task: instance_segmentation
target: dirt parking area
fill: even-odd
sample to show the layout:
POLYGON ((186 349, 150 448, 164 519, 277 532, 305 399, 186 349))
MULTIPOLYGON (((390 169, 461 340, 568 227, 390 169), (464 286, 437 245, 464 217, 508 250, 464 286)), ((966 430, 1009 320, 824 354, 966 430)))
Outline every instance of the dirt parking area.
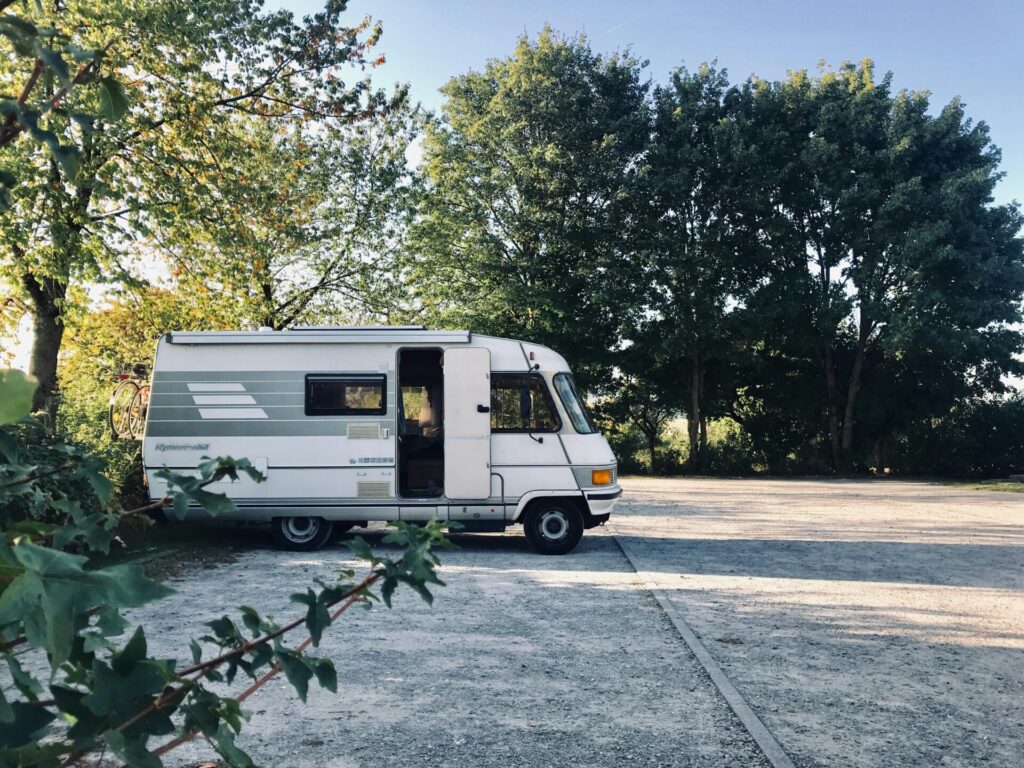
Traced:
MULTIPOLYGON (((647 588, 652 582, 700 638, 735 686, 798 766, 1024 766, 1024 496, 914 483, 815 481, 629 479, 611 527, 588 532, 577 551, 561 559, 532 554, 517 528, 504 535, 456 535, 457 550, 442 553, 445 586, 431 609, 410 593, 400 593, 392 610, 355 611, 326 636, 322 649, 341 666, 338 695, 313 690, 303 706, 283 681, 274 681, 247 703, 253 716, 241 742, 262 765, 328 768, 384 766, 764 766, 768 763, 647 588), (618 536, 639 567, 638 575, 615 540, 618 536)), ((186 571, 173 583, 178 594, 147 610, 149 620, 165 632, 156 645, 178 656, 203 623, 244 602, 269 610, 280 620, 296 613, 287 596, 314 577, 356 565, 342 542, 310 556, 273 551, 261 536, 245 533, 231 561, 211 570, 186 571)), ((210 748, 198 743, 174 753, 172 765, 195 766, 211 757, 210 748)))
POLYGON ((613 524, 646 575, 667 595, 798 766, 1024 766, 1024 495, 971 491, 935 484, 878 481, 659 480, 633 479, 613 524))
MULTIPOLYGON (((518 528, 515 535, 454 535, 459 550, 442 551, 444 588, 438 589, 433 609, 408 590, 396 593, 393 609, 353 610, 325 636, 320 649, 340 666, 337 695, 311 688, 308 704, 302 705, 285 681, 274 680, 246 703, 253 716, 240 742, 260 765, 287 768, 365 768, 421 766, 507 767, 512 766, 767 766, 758 749, 606 531, 587 537, 570 557, 542 557, 530 551, 518 528)), ((272 551, 265 539, 250 533, 243 536, 250 548, 215 570, 192 571, 171 583, 179 592, 142 613, 162 634, 153 649, 180 656, 187 654, 187 636, 202 634, 201 625, 242 602, 256 606, 282 620, 298 612, 287 596, 318 576, 330 578, 338 569, 359 566, 342 543, 310 555, 272 551)), ((168 765, 197 766, 211 759, 212 749, 197 742, 168 755, 168 765)), ((379 545, 379 532, 365 537, 379 545)))

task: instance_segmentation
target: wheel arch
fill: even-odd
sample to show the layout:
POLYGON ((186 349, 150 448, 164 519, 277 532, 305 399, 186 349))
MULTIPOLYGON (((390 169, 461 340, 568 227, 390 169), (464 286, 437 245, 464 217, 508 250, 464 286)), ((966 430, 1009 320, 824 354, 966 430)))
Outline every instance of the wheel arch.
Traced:
POLYGON ((513 523, 522 523, 528 508, 538 503, 555 500, 562 500, 577 506, 586 519, 589 513, 583 493, 578 491, 531 491, 521 497, 512 518, 513 523))

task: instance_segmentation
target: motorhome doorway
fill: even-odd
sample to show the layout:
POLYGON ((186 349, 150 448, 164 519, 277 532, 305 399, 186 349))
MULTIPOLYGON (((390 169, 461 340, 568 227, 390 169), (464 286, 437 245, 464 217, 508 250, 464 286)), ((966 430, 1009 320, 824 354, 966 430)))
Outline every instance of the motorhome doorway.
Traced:
POLYGON ((442 351, 438 349, 400 349, 398 355, 398 466, 399 496, 406 498, 437 498, 444 492, 444 420, 443 416, 444 382, 442 363, 442 351))

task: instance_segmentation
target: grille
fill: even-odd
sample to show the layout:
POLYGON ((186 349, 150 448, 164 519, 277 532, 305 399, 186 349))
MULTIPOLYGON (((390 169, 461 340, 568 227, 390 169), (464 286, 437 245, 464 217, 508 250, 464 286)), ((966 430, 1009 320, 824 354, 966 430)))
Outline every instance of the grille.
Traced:
POLYGON ((362 498, 386 498, 390 497, 390 482, 386 481, 357 481, 357 497, 362 498))
POLYGON ((347 430, 347 437, 350 439, 378 439, 380 435, 380 429, 378 424, 374 423, 353 423, 348 425, 347 430))

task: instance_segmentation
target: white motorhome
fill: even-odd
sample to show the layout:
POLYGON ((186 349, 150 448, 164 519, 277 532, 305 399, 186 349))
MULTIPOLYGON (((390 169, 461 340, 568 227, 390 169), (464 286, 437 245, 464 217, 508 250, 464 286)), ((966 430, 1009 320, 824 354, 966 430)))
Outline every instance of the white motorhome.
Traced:
MULTIPOLYGON (((333 533, 372 521, 455 520, 469 531, 498 531, 522 523, 529 543, 543 554, 563 554, 575 548, 584 530, 606 522, 620 492, 616 460, 606 440, 593 425, 563 357, 545 346, 462 331, 427 330, 419 326, 304 328, 282 331, 173 332, 160 338, 155 356, 142 453, 152 499, 162 498, 167 488, 155 474, 159 469, 194 470, 204 456, 247 457, 265 476, 265 482, 224 482, 209 489, 228 494, 239 508, 229 519, 270 523, 275 542, 288 549, 311 550, 322 546, 333 533)), ((188 513, 192 520, 208 516, 198 507, 188 513)))

